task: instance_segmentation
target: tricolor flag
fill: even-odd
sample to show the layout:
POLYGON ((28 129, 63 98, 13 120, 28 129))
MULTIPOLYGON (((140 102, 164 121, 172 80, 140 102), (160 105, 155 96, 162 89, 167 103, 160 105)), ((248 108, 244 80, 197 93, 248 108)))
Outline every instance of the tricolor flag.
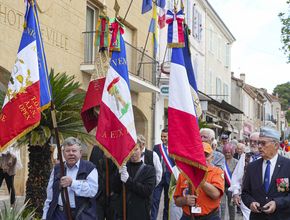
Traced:
POLYGON ((120 51, 113 51, 108 72, 105 83, 102 96, 102 100, 100 106, 100 110, 96 138, 99 143, 99 145, 106 154, 112 157, 112 159, 118 167, 126 163, 130 156, 132 151, 136 145, 137 139, 135 128, 130 89, 128 72, 125 45, 122 35, 120 37, 120 51))
POLYGON ((182 48, 172 48, 172 55, 170 72, 169 93, 168 120, 168 147, 170 155, 175 159, 176 164, 180 170, 182 170, 185 175, 191 182, 195 190, 201 183, 204 180, 207 169, 205 157, 201 139, 199 132, 199 128, 193 100, 191 95, 191 91, 183 56, 182 48))
POLYGON ((183 49, 183 55, 188 78, 190 86, 191 86, 191 91, 197 116, 198 117, 200 117, 202 113, 202 111, 200 101, 198 95, 198 90, 196 81, 193 68, 191 59, 191 55, 189 45, 189 40, 188 35, 189 37, 188 30, 189 32, 188 27, 186 24, 184 27, 184 36, 185 46, 183 49))
POLYGON ((184 47, 184 32, 183 27, 184 15, 182 10, 176 13, 169 10, 167 10, 166 18, 166 22, 168 25, 168 47, 184 47))
POLYGON ((36 6, 33 2, 27 1, 25 17, 25 27, 22 36, 15 63, 11 75, 6 95, 0 115, 0 151, 2 151, 12 143, 38 126, 41 118, 41 111, 49 107, 51 98, 51 94, 47 71, 47 67, 45 57, 41 35, 38 18, 36 6))
POLYGON ((152 0, 143 0, 142 3, 142 9, 141 13, 143 14, 151 10, 152 8, 152 0))

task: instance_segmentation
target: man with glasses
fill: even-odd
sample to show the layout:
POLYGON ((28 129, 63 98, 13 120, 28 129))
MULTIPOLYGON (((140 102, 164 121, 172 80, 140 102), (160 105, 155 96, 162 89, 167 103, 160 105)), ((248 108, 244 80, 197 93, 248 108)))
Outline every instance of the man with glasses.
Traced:
POLYGON ((215 138, 215 134, 213 130, 209 128, 201 128, 200 131, 200 135, 203 143, 204 142, 210 144, 213 150, 213 159, 212 163, 213 165, 222 169, 224 169, 225 163, 225 159, 224 155, 220 152, 216 150, 216 145, 213 145, 213 142, 215 138))
POLYGON ((262 127, 260 130, 259 142, 258 143, 258 148, 262 158, 259 159, 249 164, 247 168, 243 182, 242 193, 242 199, 246 206, 251 209, 250 219, 259 220, 268 220, 277 219, 290 220, 290 202, 289 185, 290 171, 289 173, 290 165, 290 160, 282 156, 278 155, 280 133, 272 128, 268 127, 262 127))
POLYGON ((236 167, 232 175, 231 184, 229 191, 231 191, 233 195, 233 202, 241 209, 243 216, 244 220, 248 220, 249 218, 250 213, 250 209, 247 208, 241 199, 241 195, 242 183, 246 168, 247 168, 248 164, 260 158, 260 156, 258 148, 259 132, 253 132, 250 136, 250 152, 243 153, 240 158, 236 167))

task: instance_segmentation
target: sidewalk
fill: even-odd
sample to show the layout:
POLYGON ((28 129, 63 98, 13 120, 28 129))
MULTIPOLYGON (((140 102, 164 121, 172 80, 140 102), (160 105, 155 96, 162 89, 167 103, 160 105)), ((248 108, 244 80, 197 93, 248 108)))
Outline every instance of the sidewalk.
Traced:
MULTIPOLYGON (((7 196, 5 195, 6 196, 1 195, 0 198, 0 209, 3 210, 6 204, 6 207, 10 207, 10 198, 8 194, 7 196)), ((25 196, 16 196, 16 206, 18 209, 23 206, 25 198, 25 196)))

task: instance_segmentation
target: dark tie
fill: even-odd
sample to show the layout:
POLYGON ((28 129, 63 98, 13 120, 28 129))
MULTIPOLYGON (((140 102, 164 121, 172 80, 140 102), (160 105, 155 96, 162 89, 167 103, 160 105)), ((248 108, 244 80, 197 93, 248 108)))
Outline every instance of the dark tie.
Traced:
POLYGON ((266 192, 268 192, 270 184, 270 164, 271 164, 270 160, 267 160, 266 164, 267 162, 267 165, 265 170, 264 179, 264 188, 266 192))

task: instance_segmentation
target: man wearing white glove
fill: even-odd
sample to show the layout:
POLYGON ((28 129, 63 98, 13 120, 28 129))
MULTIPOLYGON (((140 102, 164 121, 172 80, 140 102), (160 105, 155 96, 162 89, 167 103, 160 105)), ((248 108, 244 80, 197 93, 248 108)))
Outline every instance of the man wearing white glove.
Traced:
POLYGON ((120 177, 121 177, 121 181, 124 183, 126 183, 129 177, 129 175, 127 171, 127 166, 124 165, 124 166, 119 169, 120 177))
POLYGON ((154 189, 156 181, 156 176, 154 167, 150 165, 145 165, 141 159, 141 155, 142 151, 141 147, 138 143, 127 165, 122 166, 119 170, 120 177, 119 181, 117 185, 118 191, 121 192, 122 184, 124 182, 126 189, 126 209, 127 207, 126 216, 126 220, 150 220, 150 203, 151 195, 154 189))

